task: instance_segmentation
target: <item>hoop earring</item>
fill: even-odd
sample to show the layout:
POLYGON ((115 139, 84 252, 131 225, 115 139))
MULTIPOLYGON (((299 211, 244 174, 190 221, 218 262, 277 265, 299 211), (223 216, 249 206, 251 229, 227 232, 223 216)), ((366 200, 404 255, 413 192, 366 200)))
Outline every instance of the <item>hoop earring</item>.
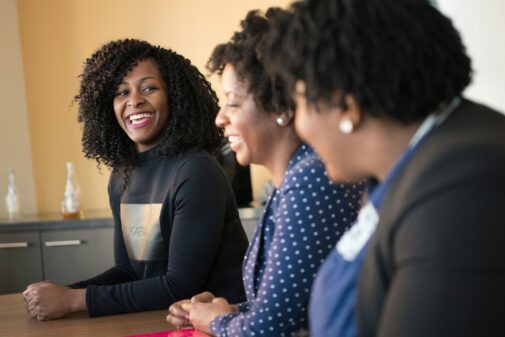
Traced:
POLYGON ((276 118, 276 123, 280 126, 286 126, 288 121, 287 119, 281 116, 280 116, 276 118))
POLYGON ((351 120, 347 119, 344 119, 340 121, 339 125, 339 129, 341 133, 345 134, 349 134, 354 130, 354 126, 351 120))

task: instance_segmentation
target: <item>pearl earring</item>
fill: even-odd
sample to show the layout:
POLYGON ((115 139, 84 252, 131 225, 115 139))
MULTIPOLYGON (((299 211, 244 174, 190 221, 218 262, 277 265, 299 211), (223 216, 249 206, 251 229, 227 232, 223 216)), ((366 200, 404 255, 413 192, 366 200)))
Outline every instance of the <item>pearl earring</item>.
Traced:
POLYGON ((353 131, 354 127, 354 126, 351 120, 347 119, 344 119, 340 121, 339 125, 339 129, 341 133, 345 134, 349 134, 353 131))
POLYGON ((279 116, 278 118, 277 116, 276 122, 279 126, 283 126, 287 125, 287 119, 281 116, 279 116))

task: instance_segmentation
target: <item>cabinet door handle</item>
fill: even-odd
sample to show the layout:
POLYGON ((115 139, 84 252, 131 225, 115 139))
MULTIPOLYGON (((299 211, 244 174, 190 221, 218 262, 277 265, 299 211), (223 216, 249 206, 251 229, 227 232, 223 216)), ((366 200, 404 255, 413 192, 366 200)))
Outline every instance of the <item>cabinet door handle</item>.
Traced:
POLYGON ((75 246, 80 245, 84 242, 81 240, 64 240, 60 241, 48 241, 43 244, 47 247, 66 246, 75 246))
POLYGON ((28 242, 12 242, 10 243, 0 243, 0 249, 15 248, 25 248, 29 246, 28 242))

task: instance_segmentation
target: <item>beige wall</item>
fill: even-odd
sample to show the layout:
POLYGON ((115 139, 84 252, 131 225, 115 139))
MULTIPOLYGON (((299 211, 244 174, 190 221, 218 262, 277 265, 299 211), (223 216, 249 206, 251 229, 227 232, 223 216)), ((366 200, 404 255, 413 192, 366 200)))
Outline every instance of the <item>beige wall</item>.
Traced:
MULTIPOLYGON (((88 209, 108 209, 106 188, 109 173, 105 168, 100 176, 93 161, 82 159, 79 126, 76 121, 76 107, 70 104, 76 91, 83 61, 100 45, 112 39, 131 37, 141 38, 176 50, 192 60, 202 71, 213 46, 227 40, 247 11, 253 8, 264 9, 271 5, 285 6, 290 0, 217 0, 213 1, 195 0, 16 0, 0 0, 0 40, 2 48, 0 55, 0 115, 2 122, 0 137, 0 217, 5 216, 4 200, 7 167, 14 167, 25 213, 37 211, 44 212, 58 211, 64 187, 66 161, 74 160, 83 192, 83 208, 88 209), (23 64, 21 60, 20 44, 22 48, 23 64)), ((441 9, 452 18, 462 33, 476 69, 474 82, 467 92, 469 96, 505 111, 503 88, 505 48, 499 33, 504 25, 499 13, 505 5, 494 0, 482 0, 477 7, 471 0, 438 0, 441 9)), ((268 175, 262 168, 253 167, 253 182, 256 196, 268 175)), ((219 94, 219 86, 216 78, 211 80, 219 94)))
MULTIPOLYGON (((219 0, 215 1, 191 0, 151 0, 147 1, 125 0, 18 0, 19 22, 25 71, 27 100, 37 201, 39 212, 51 212, 58 211, 65 183, 65 162, 70 160, 76 162, 76 170, 83 194, 83 209, 108 209, 108 202, 106 190, 109 173, 107 169, 102 169, 102 174, 98 173, 95 162, 82 158, 79 126, 76 120, 76 106, 72 104, 72 98, 76 93, 78 82, 77 78, 84 60, 98 47, 112 39, 130 37, 139 38, 174 49, 190 59, 203 71, 205 63, 215 45, 227 40, 238 27, 239 22, 249 9, 258 8, 264 9, 272 5, 285 6, 289 1, 273 0, 219 0)), ((253 167, 253 182, 256 196, 268 176, 262 168, 253 167)), ((218 79, 212 79, 215 89, 219 92, 218 79)))
POLYGON ((5 199, 7 180, 7 168, 12 167, 15 172, 16 181, 21 201, 21 212, 26 213, 33 213, 36 208, 32 167, 32 157, 27 116, 25 89, 21 56, 21 49, 16 6, 16 0, 0 0, 0 45, 2 49, 0 53, 0 118, 1 122, 0 133, 0 218, 6 217, 5 204, 5 199))

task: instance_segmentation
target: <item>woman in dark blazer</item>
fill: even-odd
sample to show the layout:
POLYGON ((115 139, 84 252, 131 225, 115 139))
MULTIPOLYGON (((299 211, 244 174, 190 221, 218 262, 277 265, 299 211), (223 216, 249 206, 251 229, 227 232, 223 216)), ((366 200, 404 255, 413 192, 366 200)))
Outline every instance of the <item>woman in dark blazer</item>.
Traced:
POLYGON ((450 21, 426 0, 309 0, 293 4, 289 13, 276 23, 263 53, 274 74, 281 74, 296 99, 295 127, 300 136, 320 154, 332 180, 371 178, 369 200, 360 213, 357 223, 343 236, 319 272, 313 288, 309 313, 311 336, 501 336, 505 335, 505 171, 505 116, 492 109, 463 98, 462 93, 471 80, 471 65, 460 37, 450 21))

